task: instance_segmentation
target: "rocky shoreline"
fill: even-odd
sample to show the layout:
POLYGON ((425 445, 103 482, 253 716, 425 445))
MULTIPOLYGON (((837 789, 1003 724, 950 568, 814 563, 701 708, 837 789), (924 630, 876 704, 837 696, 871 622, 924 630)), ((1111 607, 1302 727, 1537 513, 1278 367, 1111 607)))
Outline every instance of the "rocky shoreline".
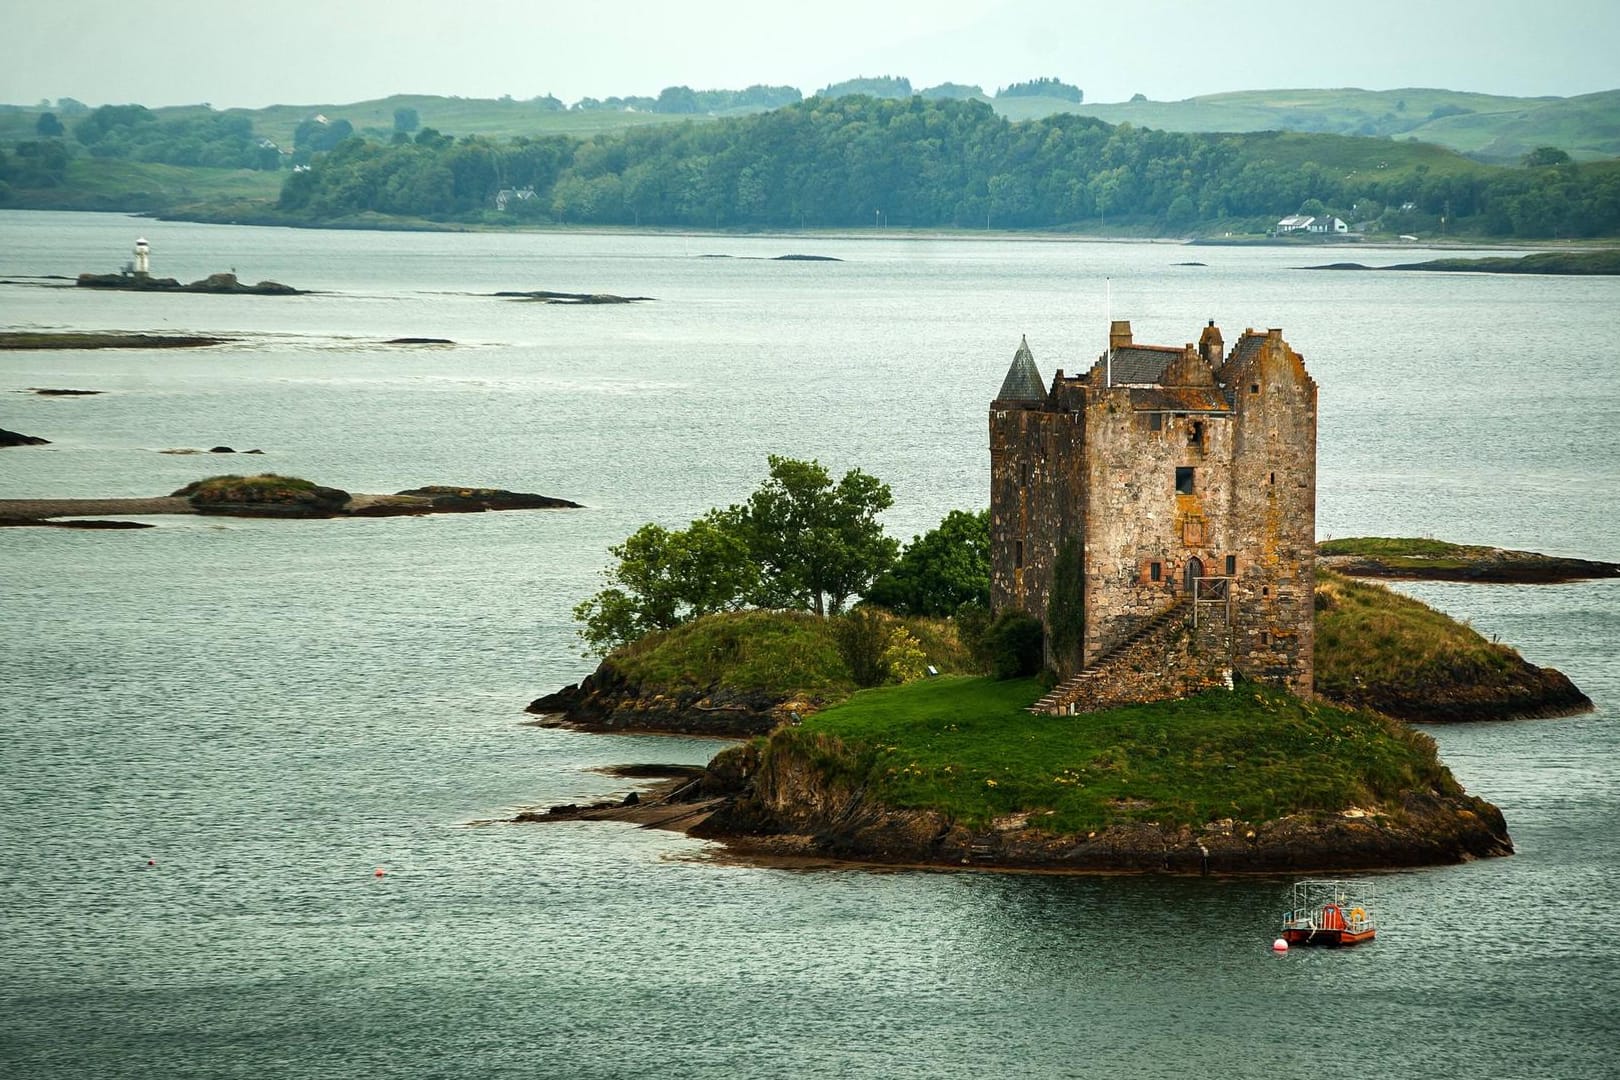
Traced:
POLYGON ((532 509, 579 509, 581 504, 555 497, 497 489, 432 486, 392 494, 352 494, 329 488, 317 490, 334 493, 329 503, 288 504, 274 503, 228 503, 200 505, 185 497, 94 499, 0 499, 0 526, 45 526, 94 528, 141 527, 139 523, 62 521, 57 519, 122 515, 137 516, 188 514, 223 516, 295 518, 378 517, 532 509))
POLYGON ((897 809, 871 799, 862 784, 832 779, 813 760, 748 743, 720 753, 707 769, 647 766, 644 773, 662 781, 622 799, 563 805, 517 815, 512 822, 619 821, 720 842, 732 855, 749 862, 807 861, 817 863, 1062 873, 1260 874, 1355 871, 1450 864, 1513 853, 1503 815, 1488 802, 1468 795, 1431 791, 1410 793, 1398 809, 1295 814, 1271 821, 1214 820, 1196 829, 1133 821, 1075 835, 1043 831, 1030 813, 1008 815, 983 828, 971 829, 936 811, 897 809))
POLYGON ((250 285, 240 282, 233 272, 220 272, 184 285, 175 278, 156 278, 144 273, 121 273, 105 274, 81 273, 76 280, 76 285, 82 287, 123 291, 278 296, 306 295, 308 291, 267 280, 250 285))
POLYGON ((1558 584, 1581 580, 1620 577, 1620 564, 1548 555, 1532 552, 1482 547, 1461 549, 1464 554, 1435 558, 1425 558, 1409 556, 1385 557, 1374 555, 1319 555, 1317 564, 1350 576, 1402 580, 1431 580, 1495 584, 1558 584))

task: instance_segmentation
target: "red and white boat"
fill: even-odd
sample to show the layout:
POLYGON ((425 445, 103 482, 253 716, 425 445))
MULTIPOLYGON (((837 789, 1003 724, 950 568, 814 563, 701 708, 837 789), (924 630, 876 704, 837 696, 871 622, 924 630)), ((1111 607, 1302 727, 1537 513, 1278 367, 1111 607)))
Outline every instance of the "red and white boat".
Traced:
POLYGON ((1303 945, 1336 947, 1371 942, 1377 934, 1373 909, 1373 884, 1367 880, 1305 879, 1293 884, 1291 909, 1284 915, 1281 938, 1288 946, 1303 945))

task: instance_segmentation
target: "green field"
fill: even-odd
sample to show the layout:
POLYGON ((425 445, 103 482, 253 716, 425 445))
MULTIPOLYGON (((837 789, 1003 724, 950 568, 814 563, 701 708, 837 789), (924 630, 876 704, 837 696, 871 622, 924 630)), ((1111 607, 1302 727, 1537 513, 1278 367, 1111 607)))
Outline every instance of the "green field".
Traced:
POLYGON ((1295 812, 1395 807, 1404 791, 1457 788, 1427 736, 1375 714, 1300 700, 1280 691, 1247 683, 1190 698, 1069 717, 1035 716, 1023 711, 1041 692, 1034 681, 942 678, 866 691, 771 736, 764 753, 785 752, 810 760, 821 774, 861 786, 887 806, 939 810, 974 828, 1009 814, 1029 814, 1030 825, 1056 833, 1076 833, 1130 820, 1189 826, 1220 819, 1270 820, 1295 812))

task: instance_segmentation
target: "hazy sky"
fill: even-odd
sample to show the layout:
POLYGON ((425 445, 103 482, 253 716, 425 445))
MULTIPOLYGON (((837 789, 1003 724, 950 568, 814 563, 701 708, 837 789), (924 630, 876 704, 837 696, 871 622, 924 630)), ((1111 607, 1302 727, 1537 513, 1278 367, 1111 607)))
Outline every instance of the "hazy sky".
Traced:
POLYGON ((1279 0, 1113 0, 928 0, 922 3, 843 0, 665 0, 479 0, 275 0, 268 2, 81 0, 50 4, 0 0, 0 101, 25 104, 66 95, 91 103, 243 105, 344 103, 406 92, 485 97, 656 95, 665 85, 737 89, 753 83, 792 84, 807 93, 856 75, 905 75, 918 89, 946 81, 996 86, 1048 74, 1083 87, 1088 101, 1120 101, 1139 91, 1159 101, 1229 90, 1289 87, 1437 87, 1518 95, 1572 95, 1620 87, 1620 2, 1613 0, 1369 0, 1329 5, 1279 0))

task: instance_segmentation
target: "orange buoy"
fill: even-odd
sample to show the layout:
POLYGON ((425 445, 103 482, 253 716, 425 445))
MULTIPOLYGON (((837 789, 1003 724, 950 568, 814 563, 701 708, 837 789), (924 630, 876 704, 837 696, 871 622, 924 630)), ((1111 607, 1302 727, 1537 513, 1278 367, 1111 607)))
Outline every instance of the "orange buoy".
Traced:
POLYGON ((374 872, 374 876, 380 878, 385 876, 385 870, 379 866, 374 872))
POLYGON ((1274 940, 1272 946, 1272 950, 1276 953, 1286 953, 1289 947, 1285 939, 1279 938, 1274 940))

